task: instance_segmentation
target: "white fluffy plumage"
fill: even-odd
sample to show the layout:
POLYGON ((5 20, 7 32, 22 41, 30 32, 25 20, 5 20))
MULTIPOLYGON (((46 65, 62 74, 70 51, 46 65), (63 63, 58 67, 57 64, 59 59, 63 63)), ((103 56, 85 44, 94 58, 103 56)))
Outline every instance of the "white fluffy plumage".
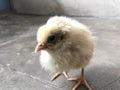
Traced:
POLYGON ((93 54, 94 44, 92 35, 90 31, 86 26, 75 20, 71 19, 67 17, 61 16, 55 16, 51 18, 50 18, 45 25, 41 26, 38 30, 37 35, 37 41, 42 43, 47 44, 48 38, 48 37, 54 33, 58 33, 58 35, 62 34, 63 35, 62 40, 61 40, 53 45, 47 46, 49 47, 41 50, 40 61, 41 66, 46 70, 53 72, 59 72, 68 71, 72 69, 76 69, 83 68, 88 64, 93 54))

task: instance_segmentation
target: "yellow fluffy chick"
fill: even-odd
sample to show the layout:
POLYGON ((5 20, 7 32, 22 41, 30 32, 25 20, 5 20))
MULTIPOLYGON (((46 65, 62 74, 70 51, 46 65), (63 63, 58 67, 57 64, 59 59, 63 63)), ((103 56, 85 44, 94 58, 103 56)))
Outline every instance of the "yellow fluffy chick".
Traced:
POLYGON ((91 89, 86 80, 85 81, 84 70, 85 66, 88 65, 93 54, 94 44, 92 35, 90 31, 86 26, 75 20, 71 19, 67 17, 61 16, 54 16, 49 19, 45 25, 41 26, 38 30, 37 35, 37 39, 38 43, 35 49, 36 53, 37 51, 41 51, 40 59, 40 63, 43 68, 52 72, 58 72, 53 76, 52 80, 56 79, 57 77, 63 73, 69 81, 70 80, 76 80, 78 81, 76 85, 74 86, 72 90, 76 90, 79 86, 79 85, 83 84, 89 89, 87 90, 91 90, 91 89), (73 69, 78 69, 81 68, 81 74, 80 78, 69 78, 68 74, 65 72, 67 72, 73 69))

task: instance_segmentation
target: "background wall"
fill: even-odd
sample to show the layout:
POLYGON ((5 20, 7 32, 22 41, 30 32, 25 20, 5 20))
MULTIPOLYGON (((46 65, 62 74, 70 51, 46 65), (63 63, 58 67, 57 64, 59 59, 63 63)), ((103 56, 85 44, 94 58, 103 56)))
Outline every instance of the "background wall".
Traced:
POLYGON ((0 11, 5 10, 10 8, 10 1, 8 0, 0 0, 0 11))
POLYGON ((44 15, 61 15, 78 16, 83 16, 100 17, 120 17, 120 0, 11 0, 12 2, 12 7, 19 13, 27 14, 44 15))

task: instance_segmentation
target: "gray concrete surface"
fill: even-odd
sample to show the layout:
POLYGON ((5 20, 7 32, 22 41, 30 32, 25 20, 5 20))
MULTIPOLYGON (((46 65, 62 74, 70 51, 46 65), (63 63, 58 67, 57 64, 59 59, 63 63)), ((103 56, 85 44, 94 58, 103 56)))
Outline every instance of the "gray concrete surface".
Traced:
MULTIPOLYGON (((9 15, 4 15, 0 16, 0 90, 70 90, 74 86, 75 82, 69 81, 68 82, 64 76, 60 76, 59 78, 54 81, 50 81, 51 76, 52 77, 53 73, 50 73, 43 70, 39 64, 39 53, 35 54, 34 51, 35 45, 37 44, 36 39, 36 34, 37 28, 41 25, 45 23, 48 18, 48 17, 33 16, 19 15, 11 15, 7 14, 9 15)), ((73 18, 77 19, 88 26, 96 37, 95 42, 96 44, 94 56, 91 61, 85 72, 86 77, 93 90, 120 90, 120 29, 120 19, 107 19, 87 18, 75 17, 73 18)), ((69 73, 71 77, 78 77, 80 74, 80 70, 75 70, 77 71, 72 71, 69 73)), ((88 90, 83 86, 82 86, 77 90, 88 90)))
POLYGON ((27 14, 44 15, 56 15, 54 14, 61 15, 78 16, 82 16, 99 17, 120 17, 120 0, 11 0, 12 8, 18 13, 27 14))

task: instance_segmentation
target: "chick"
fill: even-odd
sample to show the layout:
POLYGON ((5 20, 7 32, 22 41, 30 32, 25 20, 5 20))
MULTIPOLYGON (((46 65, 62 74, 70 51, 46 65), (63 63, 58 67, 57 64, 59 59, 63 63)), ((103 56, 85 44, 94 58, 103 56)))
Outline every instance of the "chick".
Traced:
POLYGON ((42 26, 38 29, 37 36, 37 41, 38 43, 35 49, 35 52, 41 51, 40 59, 40 63, 42 67, 46 70, 53 72, 58 72, 53 76, 52 80, 56 79, 59 76, 63 73, 68 80, 76 80, 77 82, 77 83, 73 88, 72 90, 77 90, 78 87, 82 84, 83 84, 89 89, 87 90, 92 90, 88 84, 85 78, 84 73, 84 69, 86 65, 88 65, 93 54, 94 48, 94 41, 91 33, 89 29, 84 25, 75 20, 71 19, 67 17, 61 16, 54 16, 49 19, 46 24, 42 26), (78 78, 69 78, 68 74, 66 73, 73 69, 77 69, 81 68, 81 76, 78 78))

